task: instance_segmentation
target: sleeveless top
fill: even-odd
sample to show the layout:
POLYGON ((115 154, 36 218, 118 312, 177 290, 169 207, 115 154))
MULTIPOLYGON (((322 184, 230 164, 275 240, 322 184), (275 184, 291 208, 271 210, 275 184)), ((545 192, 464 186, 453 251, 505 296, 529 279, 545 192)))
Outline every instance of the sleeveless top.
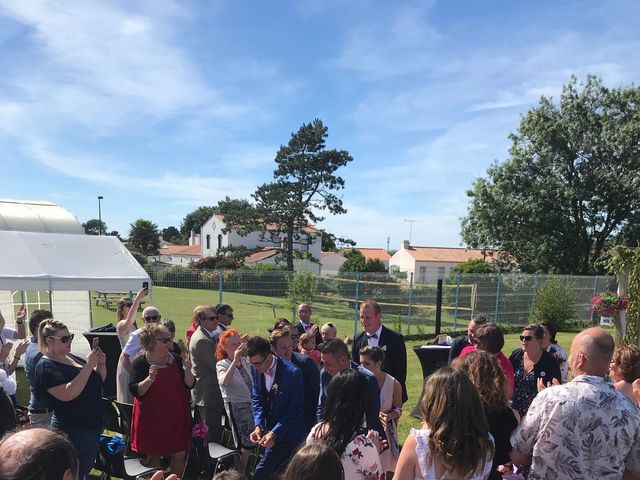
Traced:
MULTIPOLYGON (((428 444, 428 440, 430 433, 430 429, 415 429, 411 428, 411 433, 416 439, 416 452, 418 459, 418 464, 424 480, 440 480, 446 477, 436 477, 435 468, 435 463, 431 457, 428 444), (427 459, 430 458, 430 466, 427 459)), ((469 478, 469 480, 483 480, 487 478, 492 468, 493 455, 490 451, 485 460, 485 464, 483 470, 480 475, 475 475, 469 478)), ((491 443, 495 443, 490 433, 488 437, 491 443)), ((418 476, 414 476, 415 480, 423 480, 418 476)))

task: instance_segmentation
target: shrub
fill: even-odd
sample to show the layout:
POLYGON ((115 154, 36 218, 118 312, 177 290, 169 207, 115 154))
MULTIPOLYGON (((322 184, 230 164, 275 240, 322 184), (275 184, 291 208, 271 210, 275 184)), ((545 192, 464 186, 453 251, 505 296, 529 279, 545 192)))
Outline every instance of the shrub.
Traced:
POLYGON ((295 305, 303 302, 308 303, 312 302, 317 292, 316 276, 314 274, 306 272, 296 272, 293 276, 289 278, 287 293, 287 297, 291 305, 295 305))
POLYGON ((550 278, 541 284, 537 290, 533 312, 531 316, 531 320, 536 323, 545 320, 551 322, 559 330, 563 328, 570 322, 576 319, 576 306, 575 308, 576 297, 573 291, 558 278, 550 278))

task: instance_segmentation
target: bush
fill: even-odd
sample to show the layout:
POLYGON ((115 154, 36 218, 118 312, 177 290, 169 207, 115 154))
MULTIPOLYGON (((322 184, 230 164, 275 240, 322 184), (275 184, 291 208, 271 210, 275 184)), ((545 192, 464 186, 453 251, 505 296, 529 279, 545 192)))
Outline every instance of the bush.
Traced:
POLYGON ((287 297, 291 305, 295 305, 301 303, 311 303, 317 292, 317 286, 316 277, 313 273, 297 272, 289 279, 287 291, 287 297))
POLYGON ((530 319, 534 324, 544 320, 551 322, 559 330, 565 328, 568 324, 576 319, 576 297, 573 291, 558 278, 551 278, 542 283, 537 290, 536 295, 533 312, 530 319))

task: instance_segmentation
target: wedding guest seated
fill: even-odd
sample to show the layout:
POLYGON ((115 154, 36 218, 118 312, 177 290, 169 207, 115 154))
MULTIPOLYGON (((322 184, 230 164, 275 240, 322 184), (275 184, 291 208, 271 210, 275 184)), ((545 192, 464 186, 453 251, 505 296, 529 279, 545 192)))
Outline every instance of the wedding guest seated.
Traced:
POLYGON ((516 428, 519 422, 519 414, 508 406, 508 398, 505 392, 505 376, 495 356, 483 351, 479 350, 458 357, 454 363, 454 367, 467 375, 478 391, 484 412, 487 418, 489 429, 495 443, 495 450, 490 480, 502 480, 502 473, 509 473, 511 469, 509 456, 511 449, 510 438, 512 433, 516 428))
POLYGON ((383 479, 385 474, 379 456, 379 437, 376 431, 363 428, 371 398, 367 378, 356 369, 348 368, 334 375, 327 387, 327 396, 322 421, 313 427, 307 438, 307 444, 323 442, 332 448, 340 457, 345 476, 348 480, 358 480, 383 479))
POLYGON ((538 323, 544 331, 542 347, 554 357, 558 362, 561 373, 561 377, 562 383, 566 383, 568 380, 568 359, 567 355, 560 345, 556 341, 557 330, 555 325, 549 321, 545 320, 538 323))
POLYGON ((5 480, 76 480, 78 476, 78 459, 73 445, 65 436, 45 428, 30 428, 12 433, 0 442, 0 479, 5 480))
POLYGON ((345 476, 340 459, 334 449, 323 443, 314 443, 304 446, 298 450, 290 462, 281 480, 345 480, 345 476))
POLYGON ((170 352, 171 337, 169 331, 162 326, 153 323, 143 326, 138 338, 143 353, 133 361, 130 390, 134 397, 133 412, 131 426, 131 447, 134 452, 146 453, 147 464, 153 467, 160 466, 161 456, 170 455, 172 472, 179 476, 183 474, 186 462, 186 453, 191 441, 191 418, 187 388, 193 387, 195 381, 191 371, 190 360, 186 358, 183 365, 180 356, 170 352))
POLYGON ((381 347, 367 345, 360 350, 360 365, 373 373, 377 380, 380 391, 380 418, 386 435, 388 447, 380 455, 382 465, 384 472, 393 472, 399 455, 399 447, 397 433, 397 422, 402 414, 402 388, 399 382, 395 378, 381 370, 384 363, 384 352, 381 347))
POLYGON ((553 384, 553 380, 561 382, 561 375, 558 363, 553 356, 542 348, 542 341, 544 333, 543 328, 535 324, 530 324, 524 328, 520 338, 522 347, 513 351, 509 358, 514 370, 514 393, 512 399, 512 406, 517 410, 521 417, 525 415, 528 409, 538 392, 538 383, 542 384, 541 388, 553 384))
POLYGON ((609 374, 614 383, 614 387, 625 396, 635 403, 636 401, 633 390, 633 382, 640 378, 640 349, 634 345, 627 345, 615 348, 609 368, 609 374))
POLYGON ((220 333, 216 353, 217 364, 216 365, 218 381, 224 402, 224 406, 231 424, 236 449, 243 449, 243 465, 248 458, 248 451, 255 449, 255 444, 250 440, 250 435, 255 428, 254 417, 252 406, 252 391, 253 385, 251 367, 246 356, 247 350, 247 344, 243 342, 237 330, 229 328, 220 333))
POLYGON ((422 429, 412 429, 403 446, 393 480, 435 479, 478 480, 487 479, 491 471, 494 452, 493 441, 478 392, 465 373, 447 366, 433 373, 427 380, 421 405, 422 429))
POLYGON ((484 351, 496 357, 503 372, 506 378, 505 386, 507 394, 507 398, 511 399, 514 389, 514 372, 513 367, 510 361, 501 351, 504 346, 504 335, 500 327, 493 323, 486 323, 477 327, 472 338, 475 345, 464 347, 458 358, 476 350, 484 351))

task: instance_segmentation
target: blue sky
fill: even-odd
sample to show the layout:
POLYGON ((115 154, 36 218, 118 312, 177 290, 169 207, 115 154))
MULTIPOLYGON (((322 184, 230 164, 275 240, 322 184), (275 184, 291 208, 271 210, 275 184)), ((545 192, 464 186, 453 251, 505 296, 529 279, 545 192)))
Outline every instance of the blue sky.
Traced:
POLYGON ((474 2, 450 1, 395 2, 344 0, 283 2, 177 1, 132 2, 0 0, 0 198, 50 200, 72 211, 81 222, 97 217, 97 195, 103 195, 103 219, 110 228, 128 234, 129 223, 138 218, 150 219, 162 227, 179 224, 186 213, 227 196, 248 198, 257 185, 271 180, 275 154, 301 124, 319 116, 329 128, 328 146, 349 150, 355 160, 341 172, 347 183, 341 194, 349 214, 329 217, 318 226, 368 247, 386 247, 388 236, 393 249, 409 236, 409 219, 413 219, 413 245, 459 246, 459 220, 468 206, 465 192, 492 162, 507 158, 509 145, 508 134, 516 129, 520 118, 543 94, 556 97, 572 73, 583 80, 588 72, 600 75, 609 87, 637 83, 640 71, 639 1, 496 1, 474 2))

